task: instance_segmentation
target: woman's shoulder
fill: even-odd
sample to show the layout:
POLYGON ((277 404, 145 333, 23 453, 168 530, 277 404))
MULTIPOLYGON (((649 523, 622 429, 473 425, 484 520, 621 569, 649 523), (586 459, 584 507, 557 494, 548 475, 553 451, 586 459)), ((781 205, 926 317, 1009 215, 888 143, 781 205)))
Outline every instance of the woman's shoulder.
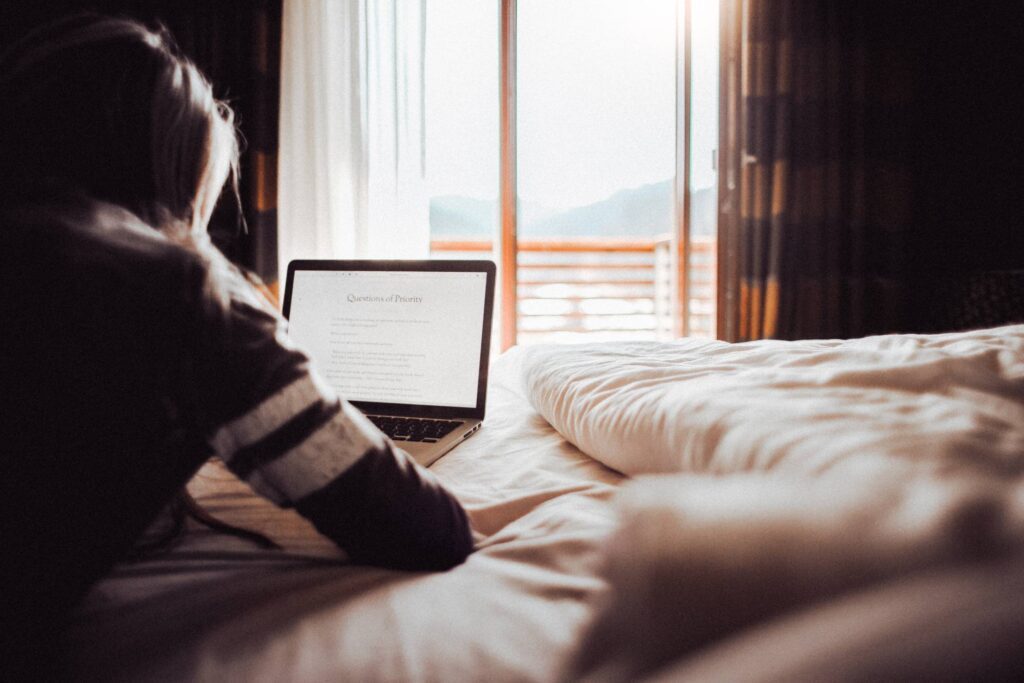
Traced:
POLYGON ((209 259, 188 245, 172 239, 123 207, 76 196, 65 196, 42 201, 25 201, 6 204, 0 210, 0 259, 8 272, 19 272, 23 282, 37 278, 57 277, 64 282, 75 282, 78 286, 130 283, 140 295, 146 291, 157 294, 168 287, 179 291, 183 280, 196 284, 208 278, 209 259))
POLYGON ((160 232, 123 207, 78 196, 59 196, 48 198, 5 202, 0 211, 0 238, 6 243, 6 251, 12 258, 23 257, 30 252, 46 252, 54 260, 70 258, 83 266, 110 261, 121 263, 124 258, 146 262, 189 258, 186 252, 160 232))
POLYGON ((114 327, 124 327, 125 321, 142 329, 162 329, 170 325, 191 329, 224 307, 225 301, 215 286, 210 260, 194 249, 174 241, 122 207, 88 200, 63 200, 46 203, 26 203, 0 208, 0 286, 8 294, 1 306, 5 315, 28 311, 37 316, 59 318, 66 325, 81 317, 114 327))

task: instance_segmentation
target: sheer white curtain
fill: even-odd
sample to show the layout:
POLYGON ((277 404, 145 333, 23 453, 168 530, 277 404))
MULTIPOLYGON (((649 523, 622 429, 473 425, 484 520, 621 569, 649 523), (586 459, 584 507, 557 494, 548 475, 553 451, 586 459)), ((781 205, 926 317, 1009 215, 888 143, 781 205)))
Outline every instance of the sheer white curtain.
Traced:
POLYGON ((282 276, 289 260, 297 258, 425 258, 429 251, 429 204, 425 185, 424 114, 424 58, 425 0, 284 0, 282 38, 279 164, 279 262, 282 276))

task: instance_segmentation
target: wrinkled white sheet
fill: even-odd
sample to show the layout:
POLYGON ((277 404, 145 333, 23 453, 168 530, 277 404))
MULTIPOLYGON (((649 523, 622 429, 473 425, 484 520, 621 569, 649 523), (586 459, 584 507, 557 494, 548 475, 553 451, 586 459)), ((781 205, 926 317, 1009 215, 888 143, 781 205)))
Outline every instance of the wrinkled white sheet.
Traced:
POLYGON ((651 474, 630 484, 618 497, 622 522, 606 548, 605 574, 610 586, 605 605, 589 628, 567 677, 599 681, 636 680, 722 639, 801 607, 838 598, 853 590, 943 566, 969 566, 972 562, 1021 552, 1024 523, 1024 325, 943 335, 892 335, 853 340, 769 341, 737 344, 687 339, 664 343, 633 342, 523 348, 513 353, 533 405, 566 439, 605 464, 627 474, 651 474))
POLYGON ((865 584, 1018 546, 1024 510, 1024 326, 952 335, 879 337, 853 341, 765 342, 737 345, 691 340, 666 343, 621 343, 515 349, 498 360, 492 372, 489 416, 483 430, 431 468, 465 503, 482 540, 468 563, 444 574, 409 574, 348 566, 338 552, 295 515, 271 507, 215 464, 207 466, 189 487, 208 509, 228 521, 265 532, 285 547, 285 552, 261 550, 237 539, 196 528, 168 555, 120 567, 93 591, 68 634, 73 677, 82 679, 189 680, 544 681, 578 674, 613 680, 645 674, 672 659, 810 601, 826 601, 865 584), (565 439, 622 473, 684 472, 635 482, 617 507, 609 504, 622 477, 583 454, 565 439))
MULTIPOLYGON (((1020 478, 961 472, 931 473, 910 479, 888 478, 870 471, 834 470, 816 476, 773 472, 743 472, 726 476, 686 474, 641 476, 617 495, 622 521, 606 548, 605 574, 610 588, 569 669, 568 680, 633 681, 699 653, 708 646, 789 613, 842 598, 852 592, 941 569, 969 572, 971 568, 1013 555, 1024 560, 1024 490, 1020 478)), ((898 608, 864 627, 894 629, 903 617, 898 608)), ((785 643, 792 658, 801 651, 784 630, 778 630, 780 652, 785 643)), ((936 664, 923 679, 943 678, 944 652, 936 652, 936 664)), ((766 671, 754 666, 742 675, 746 681, 768 679, 766 671)), ((938 594, 932 600, 937 606, 958 596, 938 594)), ((837 663, 828 678, 847 679, 837 663)), ((1006 597, 1024 608, 1024 592, 1006 597)), ((906 643, 920 634, 917 630, 897 635, 906 643)), ((767 642, 761 651, 770 659, 776 648, 767 642)), ((969 628, 948 621, 945 626, 970 632, 969 628)), ((856 672, 857 661, 849 658, 846 665, 856 672)))
POLYGON ((1024 325, 939 335, 890 335, 851 340, 763 341, 736 344, 688 338, 672 342, 631 342, 530 347, 513 351, 533 406, 569 441, 608 466, 625 473, 690 472, 724 473, 751 470, 779 470, 808 473, 839 466, 884 468, 893 477, 909 468, 963 466, 1004 472, 1024 469, 1024 325))
POLYGON ((198 528, 191 529, 183 543, 167 555, 121 566, 95 589, 76 617, 69 638, 72 678, 80 680, 319 681, 492 681, 551 680, 574 647, 591 611, 591 597, 604 586, 596 571, 599 551, 614 525, 614 512, 608 501, 621 477, 571 447, 530 409, 508 364, 499 358, 492 371, 487 421, 481 431, 430 468, 463 501, 482 540, 466 564, 441 574, 411 574, 344 565, 342 555, 302 520, 259 499, 221 467, 211 462, 189 486, 207 510, 227 521, 264 532, 285 547, 285 552, 262 550, 240 540, 198 528))

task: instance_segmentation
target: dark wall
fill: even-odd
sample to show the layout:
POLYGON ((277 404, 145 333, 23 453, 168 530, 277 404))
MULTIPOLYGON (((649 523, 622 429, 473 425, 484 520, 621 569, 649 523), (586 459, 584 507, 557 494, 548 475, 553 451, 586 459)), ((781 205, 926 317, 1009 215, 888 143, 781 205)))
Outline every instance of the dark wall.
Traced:
POLYGON ((242 156, 241 190, 243 211, 250 230, 242 232, 238 208, 232 197, 222 196, 209 230, 216 241, 230 258, 266 277, 276 274, 276 212, 265 210, 266 205, 276 206, 276 201, 256 201, 256 194, 268 192, 266 179, 255 178, 254 152, 266 152, 276 162, 278 81, 276 71, 279 54, 280 0, 66 0, 16 1, 0 0, 0 51, 36 26, 71 14, 89 11, 110 15, 131 17, 149 24, 160 22, 169 29, 183 51, 213 83, 215 95, 232 105, 247 153, 242 156), (256 68, 258 50, 263 50, 270 74, 256 68), (269 14, 271 30, 266 30, 266 18, 269 14))
POLYGON ((912 269, 957 272, 997 269, 1024 268, 1024 110, 1019 102, 1024 96, 1024 3, 938 3, 916 3, 922 8, 907 15, 908 32, 916 41, 916 120, 914 192, 915 229, 909 238, 912 269))
POLYGON ((934 3, 904 2, 889 35, 902 37, 912 65, 911 130, 907 148, 912 176, 912 218, 904 238, 903 276, 906 290, 901 331, 942 331, 1024 321, 1024 110, 1018 102, 1024 89, 1024 2, 934 3))

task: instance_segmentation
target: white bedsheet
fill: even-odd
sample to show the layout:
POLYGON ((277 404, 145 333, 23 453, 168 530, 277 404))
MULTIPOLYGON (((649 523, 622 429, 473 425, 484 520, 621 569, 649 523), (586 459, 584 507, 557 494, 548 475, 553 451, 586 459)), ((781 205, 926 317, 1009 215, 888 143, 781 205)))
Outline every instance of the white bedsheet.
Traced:
POLYGON ((862 469, 876 465, 892 476, 909 468, 962 466, 1014 473, 1024 469, 1024 325, 943 335, 890 335, 851 340, 763 341, 737 344, 688 338, 669 343, 633 342, 530 347, 514 350, 513 360, 521 364, 525 386, 536 409, 569 441, 608 466, 625 473, 692 472, 724 473, 751 470, 778 470, 811 474, 841 465, 862 469))
POLYGON ((1021 547, 1024 519, 1024 325, 955 335, 881 337, 850 341, 764 342, 736 345, 694 340, 523 348, 504 355, 493 367, 488 420, 483 430, 431 468, 465 503, 482 541, 466 564, 444 574, 409 574, 354 567, 297 516, 264 503, 217 465, 207 465, 189 487, 209 510, 231 522, 265 532, 285 547, 285 552, 260 550, 238 539, 194 528, 174 553, 119 568, 94 590, 74 621, 69 644, 75 678, 174 680, 547 681, 557 677, 571 658, 574 672, 614 680, 650 672, 674 657, 789 609, 901 574, 1021 547), (628 473, 683 472, 636 482, 617 506, 609 504, 622 476, 580 452, 570 442, 614 469, 628 473))
MULTIPOLYGON (((818 476, 792 475, 773 472, 746 472, 720 476, 686 474, 642 476, 617 495, 622 522, 606 547, 605 574, 611 589, 603 595, 605 602, 578 649, 569 679, 593 681, 637 681, 674 661, 681 662, 710 645, 794 611, 836 600, 859 590, 942 569, 962 571, 1013 555, 1024 559, 1024 490, 1019 479, 957 473, 892 480, 868 471, 835 471, 818 476)), ((744 680, 760 680, 767 675, 754 666, 744 680)), ((901 616, 896 610, 882 623, 897 624, 901 616)), ((933 602, 955 601, 956 596, 938 594, 933 602)), ((830 678, 848 680, 838 668, 830 678)), ((1019 593, 1012 595, 1017 607, 1024 607, 1019 593)), ((939 670, 920 679, 943 678, 939 670)), ((790 653, 799 652, 790 640, 790 653)))
POLYGON ((513 366, 499 358, 492 371, 487 420, 482 430, 431 468, 465 503, 475 528, 484 538, 466 564, 441 574, 408 574, 345 565, 339 552, 300 518, 260 500, 216 463, 207 464, 189 487, 207 509, 227 521, 265 532, 286 548, 284 552, 261 550, 239 539, 193 528, 182 544, 166 556, 121 566, 95 589, 76 616, 69 645, 75 679, 254 681, 311 680, 407 681, 552 680, 572 650, 591 611, 590 598, 604 585, 597 572, 598 553, 614 524, 614 512, 607 502, 621 477, 575 450, 534 413, 518 389, 513 366))
POLYGON ((618 498, 623 522, 608 544, 605 574, 610 586, 605 606, 588 630, 569 675, 595 681, 636 680, 729 635, 813 603, 834 599, 855 589, 944 566, 959 566, 1024 551, 1024 325, 946 335, 896 335, 844 341, 759 342, 735 344, 687 339, 665 343, 619 343, 521 348, 512 354, 534 406, 567 439, 610 467, 631 474, 650 474, 630 484, 618 498))

